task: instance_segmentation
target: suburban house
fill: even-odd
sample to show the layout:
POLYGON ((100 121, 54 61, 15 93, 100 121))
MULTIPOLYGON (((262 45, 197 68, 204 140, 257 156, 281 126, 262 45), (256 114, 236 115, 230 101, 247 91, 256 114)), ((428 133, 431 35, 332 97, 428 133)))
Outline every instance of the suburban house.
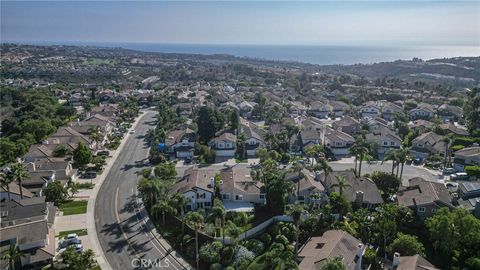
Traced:
POLYGON ((366 134, 366 140, 372 142, 376 142, 379 147, 377 150, 377 154, 380 159, 383 159, 383 155, 392 149, 399 149, 402 144, 402 139, 392 130, 385 124, 374 120, 368 122, 370 133, 366 134))
POLYGON ((33 162, 26 163, 26 166, 30 175, 33 175, 37 173, 41 174, 49 172, 55 174, 55 180, 64 181, 68 182, 69 181, 75 181, 77 177, 77 169, 73 169, 71 161, 55 161, 53 162, 48 159, 44 159, 33 162))
POLYGON ((208 144, 209 145, 211 149, 215 150, 216 156, 219 157, 234 157, 236 152, 237 142, 237 136, 229 132, 223 132, 223 133, 213 138, 208 144))
POLYGON ((179 129, 170 131, 166 136, 165 141, 165 145, 167 153, 177 158, 193 158, 194 151, 196 139, 196 133, 192 130, 188 128, 183 129, 179 129))
POLYGON ((359 112, 362 117, 365 118, 373 118, 377 117, 381 115, 381 111, 380 106, 378 106, 376 102, 372 101, 369 101, 359 108, 359 112))
POLYGON ((421 119, 419 119, 408 123, 408 127, 414 131, 418 132, 418 134, 422 134, 432 130, 433 126, 433 123, 429 121, 421 119))
POLYGON ((55 134, 52 135, 42 142, 43 145, 45 145, 53 151, 57 146, 61 145, 65 145, 73 150, 77 147, 78 143, 82 143, 91 149, 95 149, 95 143, 87 136, 82 134, 70 127, 60 127, 55 134))
POLYGON ((390 102, 385 102, 382 107, 381 110, 382 118, 388 121, 393 121, 395 116, 395 114, 403 113, 403 108, 400 106, 394 103, 390 102))
POLYGON ((476 181, 459 181, 458 184, 459 184, 458 189, 458 193, 460 198, 465 199, 480 198, 480 182, 476 181))
POLYGON ((22 186, 30 192, 36 196, 43 196, 43 190, 50 182, 55 181, 55 173, 50 171, 42 171, 44 172, 39 172, 29 173, 30 176, 26 179, 22 181, 22 186))
POLYGON ((306 129, 307 130, 302 130, 299 135, 302 145, 302 149, 304 152, 305 154, 307 147, 308 149, 309 144, 320 144, 321 142, 321 136, 320 138, 321 132, 316 130, 306 129))
POLYGON ((324 118, 328 118, 329 114, 333 111, 333 109, 331 105, 316 101, 317 102, 312 102, 312 104, 310 104, 308 111, 309 114, 315 117, 323 119, 324 118))
MULTIPOLYGON (((37 197, 16 201, 6 201, 0 203, 0 211, 1 215, 0 228, 0 250, 4 255, 11 245, 17 244, 19 251, 24 255, 20 257, 20 262, 23 269, 31 268, 38 269, 48 264, 52 263, 55 255, 55 232, 52 226, 55 218, 56 208, 50 203, 46 203, 44 197, 37 197)), ((1 265, 5 265, 3 259, 1 265)))
POLYGON ((333 122, 332 125, 333 129, 341 131, 350 135, 353 136, 357 134, 357 132, 361 130, 361 125, 359 121, 354 118, 350 116, 345 116, 341 119, 333 122))
POLYGON ((251 113, 253 109, 256 104, 255 102, 250 102, 244 101, 239 104, 238 103, 238 108, 241 110, 239 111, 241 116, 248 118, 251 116, 251 113))
POLYGON ((258 126, 252 122, 246 121, 242 121, 241 125, 240 126, 241 133, 245 134, 245 139, 246 152, 247 156, 255 156, 257 152, 257 150, 263 147, 265 147, 265 143, 264 138, 266 132, 258 126))
POLYGON ((180 116, 183 116, 189 118, 193 111, 192 106, 191 104, 186 102, 187 103, 179 103, 174 106, 175 109, 177 114, 180 116))
POLYGON ((118 108, 118 104, 101 104, 97 106, 92 108, 88 114, 88 116, 93 115, 100 115, 104 117, 112 120, 115 119, 116 115, 117 115, 119 110, 118 108))
POLYGON ((455 125, 454 123, 450 122, 442 124, 439 127, 446 133, 452 133, 456 135, 463 136, 469 136, 470 134, 467 128, 463 126, 455 125))
POLYGON ((467 166, 480 166, 480 147, 478 146, 473 146, 475 147, 470 147, 459 150, 454 153, 453 166, 457 171, 464 171, 466 165, 467 166))
POLYGON ((420 255, 418 254, 411 256, 403 256, 395 251, 392 261, 387 261, 389 262, 384 263, 384 270, 440 270, 437 268, 432 264, 420 255))
POLYGON ((95 141, 95 150, 105 145, 108 141, 108 135, 112 134, 116 126, 116 122, 112 121, 110 118, 103 116, 99 114, 96 114, 89 117, 82 121, 74 122, 69 124, 69 127, 81 134, 85 136, 90 136, 93 129, 98 129, 102 137, 101 141, 98 141, 98 146, 95 141))
POLYGON ((313 173, 305 169, 300 172, 291 172, 286 174, 285 180, 293 182, 295 187, 296 196, 289 198, 289 201, 293 203, 296 201, 307 204, 312 203, 318 206, 322 204, 328 200, 326 192, 324 187, 321 181, 321 173, 319 172, 313 173))
POLYGON ((266 190, 264 184, 253 179, 251 175, 251 168, 246 164, 238 164, 225 168, 220 171, 221 180, 219 185, 220 195, 227 211, 249 212, 254 210, 253 206, 257 204, 261 205, 265 204, 266 190))
POLYGON ((460 120, 463 116, 463 110, 461 107, 452 105, 444 104, 443 104, 437 108, 437 113, 438 117, 442 118, 443 121, 452 123, 460 120))
POLYGON ((374 209, 378 206, 384 202, 378 189, 376 185, 371 179, 364 177, 356 177, 352 170, 347 170, 345 171, 336 171, 329 173, 326 179, 323 175, 323 184, 328 193, 335 192, 339 192, 339 188, 335 185, 339 183, 338 182, 335 176, 343 176, 348 184, 348 186, 343 190, 343 194, 346 199, 353 205, 357 207, 361 207, 370 209, 374 209))
POLYGON ((355 139, 347 133, 329 128, 325 128, 322 135, 323 141, 323 145, 333 154, 336 159, 340 159, 349 155, 349 149, 351 145, 355 142, 355 139))
POLYGON ((333 117, 343 117, 350 109, 350 105, 347 104, 347 103, 340 101, 330 101, 329 104, 332 108, 332 111, 333 117))
POLYGON ((445 185, 441 183, 431 182, 419 177, 416 177, 408 180, 409 186, 400 189, 397 193, 397 200, 398 204, 412 209, 421 220, 433 216, 440 208, 445 207, 453 208, 452 199, 445 185))
POLYGON ((171 190, 172 193, 180 193, 189 198, 190 198, 190 204, 186 207, 188 211, 206 208, 210 208, 212 206, 212 202, 214 190, 214 183, 215 171, 212 169, 203 169, 192 167, 185 170, 184 174, 181 178, 176 181, 171 190))
POLYGON ((56 148, 50 149, 53 147, 47 147, 47 145, 39 144, 35 144, 30 147, 28 152, 25 154, 24 159, 25 162, 34 162, 34 161, 43 159, 53 157, 53 150, 56 148))
POLYGON ((422 119, 427 120, 432 118, 435 114, 435 109, 433 105, 425 103, 420 103, 416 108, 412 109, 408 112, 409 118, 412 120, 422 119))
POLYGON ((443 141, 444 137, 435 133, 431 131, 423 134, 412 140, 412 146, 410 151, 412 156, 422 159, 426 159, 428 155, 432 154, 433 155, 437 154, 440 155, 444 155, 446 146, 446 143, 443 141))
MULTIPOLYGON (((13 200, 17 201, 21 199, 21 195, 20 188, 18 184, 14 182, 13 182, 8 185, 8 186, 10 193, 10 199, 13 200)), ((8 200, 9 196, 9 192, 8 192, 6 187, 2 185, 0 187, 0 202, 4 202, 4 201, 8 200)), ((30 198, 34 197, 34 194, 32 193, 27 189, 23 187, 22 186, 22 191, 24 199, 25 198, 30 198)))
POLYGON ((347 270, 355 270, 368 269, 362 267, 362 258, 365 251, 365 247, 360 240, 354 237, 348 233, 342 230, 328 230, 321 236, 316 236, 312 237, 300 248, 297 256, 299 262, 298 269, 303 270, 312 270, 323 269, 328 260, 338 257, 340 257, 347 270))

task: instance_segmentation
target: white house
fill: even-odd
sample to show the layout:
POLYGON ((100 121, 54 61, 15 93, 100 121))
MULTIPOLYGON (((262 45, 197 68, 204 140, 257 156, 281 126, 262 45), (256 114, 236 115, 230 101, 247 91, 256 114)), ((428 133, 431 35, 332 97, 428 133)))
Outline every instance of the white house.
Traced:
POLYGON ((220 135, 212 139, 208 144, 215 152, 217 157, 234 157, 236 152, 237 140, 237 136, 229 132, 225 132, 220 135))
POLYGON ((208 208, 212 208, 212 201, 214 190, 214 183, 215 171, 212 169, 202 169, 195 167, 191 167, 185 171, 183 176, 175 183, 171 190, 172 193, 177 193, 177 192, 182 194, 190 199, 190 204, 186 206, 187 211, 208 208))
POLYGON ((184 129, 174 130, 168 133, 165 140, 165 145, 168 153, 178 158, 192 158, 193 156, 196 139, 196 135, 194 131, 188 128, 184 129))
POLYGON ((360 106, 360 110, 359 110, 362 117, 368 117, 373 118, 378 117, 381 113, 380 107, 374 102, 366 102, 361 108, 360 106))
POLYGON ((243 121, 240 128, 242 133, 245 134, 246 138, 245 143, 247 156, 255 156, 259 148, 265 147, 264 137, 265 133, 265 131, 252 122, 245 121, 244 123, 243 121))
POLYGON ((334 130, 330 128, 324 128, 322 136, 323 140, 323 144, 330 150, 337 159, 344 157, 348 155, 350 146, 355 142, 354 138, 348 134, 338 130, 334 130))

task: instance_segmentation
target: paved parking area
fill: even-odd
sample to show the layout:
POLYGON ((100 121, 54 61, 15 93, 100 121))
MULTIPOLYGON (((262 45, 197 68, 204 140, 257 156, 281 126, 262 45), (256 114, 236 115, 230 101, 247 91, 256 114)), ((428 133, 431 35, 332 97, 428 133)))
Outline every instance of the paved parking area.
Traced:
POLYGON ((55 218, 54 227, 57 234, 62 231, 76 230, 79 229, 86 229, 86 214, 77 214, 79 215, 57 216, 55 218))

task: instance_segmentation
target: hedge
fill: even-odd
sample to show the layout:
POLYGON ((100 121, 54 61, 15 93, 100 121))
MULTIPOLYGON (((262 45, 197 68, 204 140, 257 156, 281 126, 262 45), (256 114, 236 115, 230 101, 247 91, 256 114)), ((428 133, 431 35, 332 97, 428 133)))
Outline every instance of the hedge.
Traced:
POLYGON ((465 172, 470 176, 480 177, 480 166, 466 166, 465 168, 465 172))

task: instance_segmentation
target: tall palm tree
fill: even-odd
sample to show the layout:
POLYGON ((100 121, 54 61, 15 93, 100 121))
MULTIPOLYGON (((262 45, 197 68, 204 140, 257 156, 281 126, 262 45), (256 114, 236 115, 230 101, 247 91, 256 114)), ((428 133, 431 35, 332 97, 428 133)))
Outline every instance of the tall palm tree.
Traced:
POLYGON ((185 219, 187 223, 188 224, 193 227, 195 231, 196 259, 196 263, 197 269, 200 269, 199 264, 199 257, 198 238, 198 232, 201 228, 203 224, 204 220, 204 219, 203 215, 198 212, 196 212, 192 211, 192 212, 187 213, 185 219))
POLYGON ((13 176, 11 172, 12 171, 6 171, 6 169, 0 171, 0 182, 1 186, 5 188, 7 190, 8 196, 8 200, 11 201, 10 184, 15 181, 14 180, 13 176))
POLYGON ((21 163, 17 162, 17 163, 12 164, 11 169, 11 173, 13 176, 14 181, 18 183, 19 188, 21 197, 22 200, 23 198, 23 188, 22 181, 29 177, 29 174, 27 169, 25 165, 21 163))
POLYGON ((179 210, 182 220, 182 235, 184 232, 184 224, 183 219, 185 215, 185 207, 191 203, 191 199, 189 197, 185 196, 182 194, 177 192, 173 195, 172 196, 171 200, 173 205, 177 208, 177 212, 179 210))
POLYGON ((2 254, 2 259, 7 260, 8 260, 8 269, 11 270, 15 270, 15 264, 17 260, 24 256, 25 256, 19 249, 17 244, 12 244, 14 245, 10 245, 9 249, 5 251, 3 255, 2 254))
POLYGON ((361 169, 363 160, 365 157, 369 152, 369 147, 367 142, 364 138, 360 136, 359 138, 358 136, 354 144, 355 148, 355 152, 358 156, 359 158, 358 175, 360 178, 361 174, 361 169))
POLYGON ((95 149, 97 153, 98 151, 98 146, 100 141, 102 141, 103 137, 99 126, 90 127, 88 131, 90 139, 95 142, 95 149))
POLYGON ((216 219, 219 218, 221 219, 221 227, 222 231, 223 243, 225 243, 225 235, 224 228, 225 218, 226 212, 224 207, 218 205, 211 208, 208 218, 209 219, 215 222, 216 219))
POLYGON ((293 163, 291 168, 290 170, 295 173, 298 174, 297 189, 297 200, 299 195, 300 189, 300 179, 303 178, 303 175, 301 171, 304 169, 304 165, 298 161, 293 163))
POLYGON ((335 176, 337 183, 332 184, 330 188, 337 187, 339 188, 339 193, 341 197, 343 194, 343 192, 346 187, 350 187, 352 185, 348 184, 348 183, 345 177, 346 176, 340 175, 335 175, 335 176))
MULTIPOLYGON (((400 175, 399 178, 402 179, 404 167, 404 165, 409 157, 410 155, 410 149, 408 148, 402 148, 404 149, 400 149, 397 154, 398 156, 398 163, 402 164, 401 165, 400 175)), ((398 178, 398 175, 397 176, 398 178)))
POLYGON ((245 159, 246 157, 246 137, 244 133, 240 133, 237 138, 237 144, 241 150, 240 156, 241 155, 240 159, 245 159))
POLYGON ((453 136, 452 134, 448 134, 443 138, 443 142, 445 143, 444 163, 444 167, 445 169, 448 165, 447 162, 448 164, 449 151, 451 144, 453 140, 453 136))
POLYGON ((397 149, 393 149, 389 151, 388 151, 384 157, 384 158, 381 164, 382 164, 386 161, 391 160, 392 162, 392 168, 391 175, 394 175, 394 170, 397 163, 398 157, 397 149))
POLYGON ((300 231, 299 227, 301 216, 304 210, 305 211, 302 205, 297 203, 296 203, 292 205, 291 206, 288 210, 287 214, 291 216, 295 225, 296 231, 296 233, 295 238, 296 236, 295 245, 295 254, 297 253, 298 249, 299 235, 300 231))
POLYGON ((331 167, 326 160, 327 159, 321 158, 317 164, 317 166, 315 166, 316 170, 320 170, 324 172, 325 175, 325 179, 327 179, 328 175, 333 171, 331 167))
POLYGON ((307 155, 311 157, 314 157, 317 162, 318 162, 318 160, 325 156, 324 151, 324 149, 322 145, 318 144, 315 144, 307 150, 307 155))
POLYGON ((175 214, 177 211, 171 204, 168 197, 160 200, 154 205, 152 207, 152 211, 157 219, 158 217, 158 213, 161 212, 162 214, 162 224, 165 225, 165 215, 166 213, 175 214))
POLYGON ((148 178, 141 178, 137 185, 139 190, 143 196, 146 205, 150 207, 156 204, 158 199, 163 193, 165 189, 165 185, 164 185, 159 181, 154 179, 148 178))

